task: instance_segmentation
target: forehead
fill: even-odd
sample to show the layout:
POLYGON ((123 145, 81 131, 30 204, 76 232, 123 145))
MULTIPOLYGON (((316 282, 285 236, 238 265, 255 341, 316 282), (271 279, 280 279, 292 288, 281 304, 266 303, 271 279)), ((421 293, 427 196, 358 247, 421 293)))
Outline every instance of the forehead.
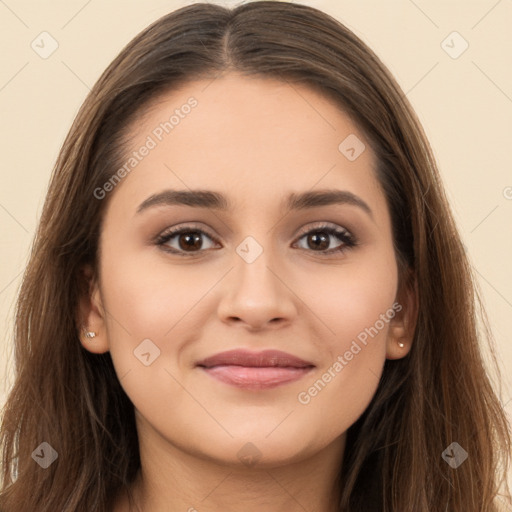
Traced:
POLYGON ((317 188, 343 187, 374 202, 382 199, 374 171, 375 161, 368 142, 355 124, 334 101, 305 86, 272 79, 229 74, 221 77, 190 82, 157 98, 130 129, 128 151, 123 163, 128 171, 114 192, 126 199, 139 200, 164 188, 216 190, 229 197, 230 204, 236 207, 249 204, 252 199, 256 205, 272 199, 282 203, 282 195, 317 188))

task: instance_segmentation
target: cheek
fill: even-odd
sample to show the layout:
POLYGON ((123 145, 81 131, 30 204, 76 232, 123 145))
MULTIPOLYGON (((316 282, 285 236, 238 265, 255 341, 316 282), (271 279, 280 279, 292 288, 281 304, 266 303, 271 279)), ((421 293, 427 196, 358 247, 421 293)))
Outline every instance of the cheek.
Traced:
POLYGON ((332 352, 337 354, 349 349, 351 341, 361 335, 359 339, 364 339, 364 333, 377 323, 378 334, 374 339, 382 339, 387 334, 388 324, 385 319, 383 324, 381 315, 390 316, 387 312, 395 301, 397 289, 397 269, 393 251, 383 251, 377 255, 369 254, 362 256, 359 261, 352 260, 350 264, 329 268, 315 276, 316 287, 307 287, 304 279, 295 282, 304 282, 304 287, 299 292, 306 302, 321 320, 325 327, 324 333, 330 333, 332 352))
POLYGON ((106 307, 115 319, 109 317, 109 324, 113 329, 118 330, 124 327, 135 336, 154 337, 159 340, 166 335, 180 319, 184 317, 191 308, 211 286, 214 276, 206 280, 204 275, 178 266, 166 265, 164 261, 146 261, 142 258, 123 256, 115 259, 104 258, 104 299, 106 307))
POLYGON ((389 321, 396 315, 393 307, 395 295, 395 282, 383 277, 381 281, 376 281, 375 276, 367 275, 365 279, 357 275, 352 275, 344 281, 343 286, 332 286, 325 288, 320 311, 326 312, 328 325, 335 334, 328 334, 319 341, 326 355, 322 365, 311 379, 305 381, 296 398, 305 421, 315 422, 317 418, 321 418, 322 427, 319 431, 319 435, 325 442, 347 430, 365 411, 378 387, 386 356, 386 340, 389 328, 389 321))
POLYGON ((177 393, 179 386, 172 377, 182 380, 182 376, 176 372, 176 365, 184 345, 190 335, 193 321, 201 310, 201 298, 219 278, 210 271, 209 276, 189 270, 185 272, 182 267, 167 265, 163 262, 148 264, 139 257, 111 253, 112 257, 107 256, 106 249, 102 270, 102 295, 107 317, 109 349, 117 375, 123 388, 137 409, 147 412, 152 420, 165 422, 169 410, 161 404, 171 404, 179 408, 187 399, 186 393, 177 393))
POLYGON ((173 339, 180 326, 180 321, 185 318, 192 305, 200 299, 201 284, 184 279, 185 274, 162 265, 149 264, 127 253, 121 254, 112 251, 112 247, 105 247, 102 271, 102 298, 106 314, 109 348, 119 378, 131 371, 131 378, 136 374, 142 388, 146 378, 154 377, 156 367, 162 366, 162 362, 172 360, 179 349, 179 343, 169 343, 168 339, 173 339))

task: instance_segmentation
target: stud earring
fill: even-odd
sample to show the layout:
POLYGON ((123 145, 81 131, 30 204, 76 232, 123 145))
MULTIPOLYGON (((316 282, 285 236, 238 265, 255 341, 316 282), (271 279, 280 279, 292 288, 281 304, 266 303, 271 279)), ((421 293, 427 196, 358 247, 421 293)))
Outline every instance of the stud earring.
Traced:
POLYGON ((398 342, 398 346, 401 348, 403 348, 404 347, 404 343, 400 342, 398 342))
POLYGON ((95 337, 97 333, 92 331, 87 331, 85 328, 84 330, 84 334, 86 338, 91 339, 95 337))

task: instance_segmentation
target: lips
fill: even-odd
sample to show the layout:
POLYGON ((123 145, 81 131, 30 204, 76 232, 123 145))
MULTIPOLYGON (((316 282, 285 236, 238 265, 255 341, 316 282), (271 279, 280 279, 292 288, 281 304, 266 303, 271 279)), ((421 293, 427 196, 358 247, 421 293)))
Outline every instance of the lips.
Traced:
POLYGON ((314 364, 287 353, 275 350, 267 350, 257 353, 239 349, 220 353, 209 357, 197 363, 198 367, 211 377, 226 384, 247 390, 253 390, 257 391, 272 388, 298 380, 310 372, 315 366, 314 364))
POLYGON ((197 363, 197 366, 208 368, 223 365, 233 365, 247 367, 282 367, 299 368, 314 367, 313 363, 304 360, 282 351, 274 350, 267 350, 259 352, 253 352, 241 349, 236 349, 213 355, 197 363))

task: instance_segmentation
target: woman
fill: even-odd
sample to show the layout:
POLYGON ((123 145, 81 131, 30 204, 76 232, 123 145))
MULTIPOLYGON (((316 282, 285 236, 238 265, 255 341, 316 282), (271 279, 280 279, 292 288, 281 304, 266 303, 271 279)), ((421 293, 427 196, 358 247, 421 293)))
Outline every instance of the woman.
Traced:
POLYGON ((1 511, 282 511, 496 511, 510 453, 510 437, 506 417, 483 364, 476 321, 474 281, 427 140, 405 96, 378 58, 342 24, 316 9, 291 3, 262 1, 229 9, 199 2, 160 19, 136 37, 105 71, 82 106, 59 155, 17 306, 16 333, 17 378, 6 405, 2 426, 3 468, 1 511))

